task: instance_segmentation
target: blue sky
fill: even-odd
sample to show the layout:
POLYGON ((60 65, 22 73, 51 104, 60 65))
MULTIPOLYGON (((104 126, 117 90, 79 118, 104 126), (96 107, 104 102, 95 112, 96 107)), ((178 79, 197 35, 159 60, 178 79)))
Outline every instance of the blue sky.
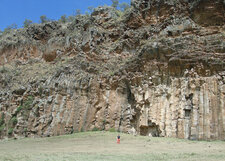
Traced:
MULTIPOLYGON (((15 23, 19 26, 17 27, 22 27, 23 23, 25 19, 29 19, 33 21, 34 22, 38 23, 41 15, 46 15, 48 18, 56 20, 60 18, 64 14, 68 15, 72 15, 75 11, 76 9, 80 9, 83 13, 89 9, 86 9, 90 6, 91 6, 95 7, 100 6, 107 4, 107 5, 111 5, 111 0, 0 0, 0 30, 3 30, 8 26, 15 23)), ((130 4, 130 0, 120 0, 120 2, 126 2, 130 4)))

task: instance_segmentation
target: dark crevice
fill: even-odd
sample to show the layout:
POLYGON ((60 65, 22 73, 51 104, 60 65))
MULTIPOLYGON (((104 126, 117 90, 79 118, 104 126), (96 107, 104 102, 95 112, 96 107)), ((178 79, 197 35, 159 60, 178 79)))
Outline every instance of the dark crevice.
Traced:
POLYGON ((158 125, 157 125, 151 121, 148 121, 148 126, 141 126, 140 129, 140 135, 145 136, 159 137, 161 132, 158 125))

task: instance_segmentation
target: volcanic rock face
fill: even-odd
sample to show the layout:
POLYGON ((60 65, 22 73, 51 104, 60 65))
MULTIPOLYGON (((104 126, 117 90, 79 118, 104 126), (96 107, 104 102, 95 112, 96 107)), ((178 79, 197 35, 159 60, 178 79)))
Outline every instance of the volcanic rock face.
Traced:
POLYGON ((171 1, 167 0, 133 0, 131 8, 122 14, 111 7, 99 7, 89 16, 79 16, 71 23, 50 22, 45 24, 35 25, 0 36, 0 100, 0 138, 16 136, 54 136, 95 129, 106 130, 113 128, 120 131, 139 135, 173 137, 202 140, 216 139, 225 140, 225 134, 225 9, 225 3, 221 0, 194 1, 180 0, 171 1))

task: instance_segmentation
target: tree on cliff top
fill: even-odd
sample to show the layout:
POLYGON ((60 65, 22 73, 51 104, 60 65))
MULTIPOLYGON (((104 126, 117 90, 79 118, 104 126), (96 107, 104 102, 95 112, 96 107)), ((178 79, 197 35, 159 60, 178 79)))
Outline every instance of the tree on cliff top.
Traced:
POLYGON ((40 21, 41 23, 45 23, 51 21, 45 16, 47 15, 44 15, 40 16, 40 21))
POLYGON ((111 0, 112 2, 112 7, 117 8, 119 3, 119 1, 117 0, 111 0))
POLYGON ((124 2, 119 4, 120 10, 125 11, 130 8, 130 5, 128 3, 124 2))
POLYGON ((66 23, 67 22, 67 18, 66 15, 62 15, 59 21, 63 23, 66 23))
POLYGON ((15 29, 17 29, 17 24, 12 24, 8 26, 4 29, 3 35, 4 34, 6 34, 15 29))
POLYGON ((31 20, 27 19, 25 19, 25 21, 23 23, 23 27, 26 28, 30 26, 33 22, 31 20))

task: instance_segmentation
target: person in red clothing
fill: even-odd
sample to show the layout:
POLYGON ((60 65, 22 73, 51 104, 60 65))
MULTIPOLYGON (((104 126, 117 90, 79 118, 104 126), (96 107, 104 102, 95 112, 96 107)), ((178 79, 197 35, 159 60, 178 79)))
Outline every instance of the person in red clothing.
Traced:
POLYGON ((117 144, 120 144, 120 135, 118 133, 117 140, 117 144))

